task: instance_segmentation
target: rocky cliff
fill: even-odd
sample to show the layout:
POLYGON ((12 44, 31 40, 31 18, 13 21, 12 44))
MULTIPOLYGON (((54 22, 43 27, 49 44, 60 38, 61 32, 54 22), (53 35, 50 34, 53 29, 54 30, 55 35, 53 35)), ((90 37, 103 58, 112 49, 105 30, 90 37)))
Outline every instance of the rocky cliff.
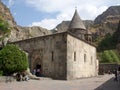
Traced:
POLYGON ((12 26, 16 25, 16 21, 15 23, 14 19, 11 14, 8 8, 0 1, 0 15, 3 19, 4 17, 4 20, 7 20, 11 26, 12 26))
POLYGON ((98 24, 103 23, 110 20, 111 21, 112 20, 116 20, 120 18, 120 6, 112 6, 110 7, 104 12, 100 15, 94 20, 95 24, 98 24))
POLYGON ((119 19, 120 21, 120 6, 112 6, 110 7, 104 12, 100 15, 94 20, 94 27, 90 28, 92 29, 96 29, 96 32, 98 32, 100 36, 103 36, 107 34, 108 33, 112 34, 117 30, 119 19))
POLYGON ((53 33, 52 32, 44 28, 35 26, 33 27, 26 27, 17 26, 13 27, 13 30, 12 30, 10 35, 8 41, 11 42, 22 40, 31 38, 45 35, 49 34, 53 33))
MULTIPOLYGON (((61 23, 57 25, 55 29, 59 32, 63 32, 67 30, 69 26, 70 21, 65 21, 61 22, 61 23)), ((91 20, 84 20, 83 22, 87 29, 89 30, 89 28, 95 23, 91 20)))
POLYGON ((15 21, 11 13, 10 14, 10 10, 0 1, 0 17, 1 17, 10 24, 11 28, 12 28, 11 33, 9 37, 5 38, 5 41, 14 42, 15 41, 22 40, 26 39, 40 36, 45 35, 53 33, 52 32, 44 28, 40 27, 34 27, 36 26, 32 27, 26 27, 18 26, 15 21))

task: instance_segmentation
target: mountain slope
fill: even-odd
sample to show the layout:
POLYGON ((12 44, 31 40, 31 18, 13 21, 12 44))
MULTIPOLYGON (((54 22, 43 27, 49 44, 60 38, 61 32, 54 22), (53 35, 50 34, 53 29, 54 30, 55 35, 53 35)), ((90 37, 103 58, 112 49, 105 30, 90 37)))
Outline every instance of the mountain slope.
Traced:
MULTIPOLYGON (((70 23, 70 21, 64 21, 62 22, 56 26, 56 30, 59 32, 62 32, 67 31, 70 23)), ((88 29, 92 26, 94 22, 91 20, 84 20, 83 22, 86 28, 88 29)))
POLYGON ((99 24, 105 22, 105 21, 110 19, 110 20, 114 19, 112 20, 116 20, 120 18, 120 6, 112 6, 110 7, 104 12, 100 15, 94 20, 95 24, 99 24))
POLYGON ((41 36, 49 34, 53 33, 52 32, 44 28, 40 27, 34 27, 36 26, 32 27, 26 27, 18 26, 15 21, 11 13, 10 14, 10 10, 0 1, 0 17, 2 18, 10 24, 11 28, 12 28, 11 33, 9 37, 6 37, 4 41, 7 42, 7 41, 12 42, 20 40, 22 40, 35 37, 41 36))
POLYGON ((14 25, 16 25, 16 23, 9 10, 0 0, 0 17, 1 17, 5 20, 9 22, 9 24, 13 26, 14 25))

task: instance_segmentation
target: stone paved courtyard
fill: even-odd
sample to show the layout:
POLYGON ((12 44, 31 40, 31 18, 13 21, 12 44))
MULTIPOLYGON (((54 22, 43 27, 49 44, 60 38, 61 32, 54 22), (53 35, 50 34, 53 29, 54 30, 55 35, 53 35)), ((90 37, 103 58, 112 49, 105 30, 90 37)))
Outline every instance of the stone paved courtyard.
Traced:
POLYGON ((67 81, 61 80, 54 80, 47 78, 41 78, 41 80, 32 80, 20 82, 15 82, 17 81, 11 82, 0 82, 0 90, 120 90, 120 83, 114 81, 114 75, 103 75, 105 76, 100 76, 91 78, 87 78, 74 80, 67 81))

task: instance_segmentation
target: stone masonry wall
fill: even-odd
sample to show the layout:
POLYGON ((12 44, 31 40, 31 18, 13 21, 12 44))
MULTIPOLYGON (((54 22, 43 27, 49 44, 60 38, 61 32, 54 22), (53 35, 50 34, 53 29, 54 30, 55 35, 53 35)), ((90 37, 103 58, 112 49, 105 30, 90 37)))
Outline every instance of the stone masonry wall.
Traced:
POLYGON ((99 66, 99 74, 102 75, 100 74, 104 74, 107 73, 105 74, 115 73, 113 72, 117 69, 119 69, 120 65, 120 64, 115 63, 117 64, 113 63, 114 64, 106 63, 100 63, 99 66))
POLYGON ((23 50, 29 53, 29 58, 30 68, 32 72, 34 68, 35 68, 37 64, 39 64, 42 66, 41 70, 42 68, 42 73, 45 77, 46 76, 58 79, 66 79, 66 60, 67 62, 66 57, 67 52, 66 49, 67 49, 66 42, 66 35, 68 34, 64 33, 60 33, 60 34, 49 35, 36 38, 34 38, 22 41, 16 42, 15 44, 19 45, 23 50))
POLYGON ((97 74, 97 66, 98 68, 96 57, 96 48, 93 46, 89 44, 88 44, 81 40, 76 38, 71 35, 68 34, 67 37, 67 79, 74 79, 78 78, 87 77, 96 76, 97 74))

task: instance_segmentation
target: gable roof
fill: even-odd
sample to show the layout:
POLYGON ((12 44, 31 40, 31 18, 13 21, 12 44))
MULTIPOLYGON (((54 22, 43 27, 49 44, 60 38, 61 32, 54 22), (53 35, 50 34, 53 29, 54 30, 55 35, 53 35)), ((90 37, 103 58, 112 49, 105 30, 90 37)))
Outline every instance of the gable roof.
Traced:
POLYGON ((69 28, 67 29, 86 29, 77 11, 77 9, 76 9, 73 17, 69 25, 69 28))
POLYGON ((90 43, 84 40, 79 38, 75 35, 72 33, 68 31, 64 32, 63 32, 52 34, 41 36, 31 38, 23 40, 11 42, 8 42, 8 44, 14 44, 27 42, 31 42, 33 40, 34 41, 42 39, 42 40, 49 37, 55 37, 53 36, 64 35, 62 34, 67 35, 68 34, 76 38, 77 39, 78 39, 94 47, 97 47, 92 43, 90 43))

